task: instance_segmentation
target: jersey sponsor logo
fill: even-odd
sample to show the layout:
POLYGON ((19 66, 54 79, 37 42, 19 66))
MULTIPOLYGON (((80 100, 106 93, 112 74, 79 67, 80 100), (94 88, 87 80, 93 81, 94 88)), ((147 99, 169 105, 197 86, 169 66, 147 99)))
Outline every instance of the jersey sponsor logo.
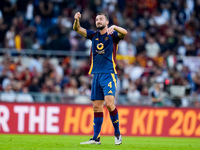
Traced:
POLYGON ((99 43, 98 45, 97 43, 97 48, 98 50, 102 50, 104 48, 104 44, 103 43, 99 43))
POLYGON ((95 51, 99 54, 101 54, 105 53, 105 50, 103 50, 104 46, 104 44, 103 43, 99 43, 98 45, 97 43, 97 49, 99 49, 95 51))
POLYGON ((113 94, 113 92, 111 90, 107 93, 109 93, 113 94))

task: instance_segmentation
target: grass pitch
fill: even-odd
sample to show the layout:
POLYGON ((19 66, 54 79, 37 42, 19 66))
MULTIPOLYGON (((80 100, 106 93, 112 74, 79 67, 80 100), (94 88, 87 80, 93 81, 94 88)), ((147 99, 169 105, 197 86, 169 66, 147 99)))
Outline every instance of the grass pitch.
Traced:
POLYGON ((121 145, 114 145, 114 135, 113 137, 109 136, 102 136, 101 139, 101 145, 80 145, 79 143, 87 140, 91 137, 89 136, 69 136, 47 135, 1 135, 0 133, 0 150, 119 150, 117 149, 124 150, 200 150, 200 139, 196 138, 172 138, 150 137, 123 137, 123 144, 121 145))

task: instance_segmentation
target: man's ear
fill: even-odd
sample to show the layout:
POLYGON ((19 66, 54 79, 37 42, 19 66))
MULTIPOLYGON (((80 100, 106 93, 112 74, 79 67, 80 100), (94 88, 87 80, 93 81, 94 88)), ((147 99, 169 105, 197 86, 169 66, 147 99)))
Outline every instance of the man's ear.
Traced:
POLYGON ((107 25, 109 25, 109 21, 107 21, 107 25))

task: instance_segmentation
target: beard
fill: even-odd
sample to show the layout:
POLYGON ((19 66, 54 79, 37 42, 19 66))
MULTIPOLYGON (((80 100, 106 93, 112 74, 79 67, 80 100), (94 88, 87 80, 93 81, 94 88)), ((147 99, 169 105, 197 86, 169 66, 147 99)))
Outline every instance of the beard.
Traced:
POLYGON ((105 28, 105 25, 104 25, 97 27, 97 29, 102 30, 105 28))

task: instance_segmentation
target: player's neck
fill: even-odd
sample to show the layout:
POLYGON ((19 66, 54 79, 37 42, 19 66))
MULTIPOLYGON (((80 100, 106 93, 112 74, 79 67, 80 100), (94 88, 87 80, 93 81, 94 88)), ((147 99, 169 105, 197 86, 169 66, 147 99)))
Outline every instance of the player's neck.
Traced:
POLYGON ((100 34, 102 35, 106 33, 107 32, 107 28, 105 27, 104 29, 100 30, 100 34))

